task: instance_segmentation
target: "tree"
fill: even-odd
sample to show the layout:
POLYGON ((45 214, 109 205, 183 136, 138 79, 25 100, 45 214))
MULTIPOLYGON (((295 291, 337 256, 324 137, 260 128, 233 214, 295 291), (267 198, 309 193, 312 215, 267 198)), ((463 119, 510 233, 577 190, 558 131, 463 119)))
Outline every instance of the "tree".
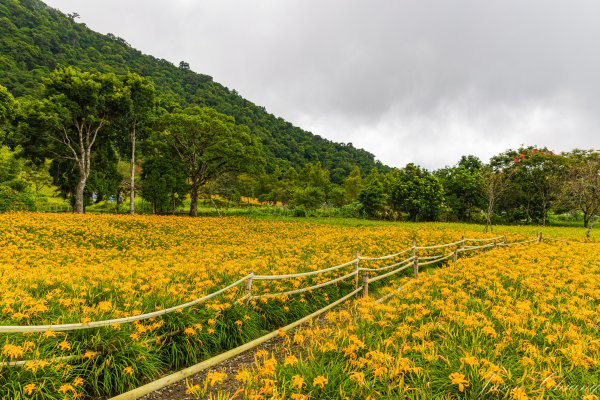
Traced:
POLYGON ((307 187, 310 187, 318 189, 323 192, 326 201, 331 186, 330 175, 329 171, 324 168, 323 167, 320 161, 312 163, 308 163, 304 168, 300 177, 300 181, 307 187))
POLYGON ((409 219, 413 221, 433 221, 438 217, 444 198, 444 193, 443 188, 438 179, 427 171, 409 162, 406 167, 400 170, 390 172, 391 190, 390 202, 393 209, 400 212, 408 213, 409 219))
POLYGON ((322 163, 318 161, 306 164, 300 174, 297 184, 298 185, 293 192, 291 203, 297 206, 302 206, 309 210, 313 210, 318 208, 329 200, 331 184, 329 171, 322 167, 322 163))
POLYGON ((346 204, 346 192, 343 187, 337 185, 333 185, 329 192, 327 203, 334 207, 340 207, 346 204))
POLYGON ((491 166, 485 166, 482 171, 483 189, 483 193, 486 200, 486 205, 485 214, 486 222, 484 232, 492 231, 492 225, 495 207, 498 200, 504 193, 508 186, 508 179, 507 174, 504 170, 495 168, 491 166))
POLYGON ((23 169, 23 160, 17 157, 17 155, 6 146, 0 146, 0 185, 8 187, 18 192, 23 192, 27 188, 27 184, 21 177, 23 169))
POLYGON ((198 193, 201 186, 224 173, 236 173, 248 171, 263 164, 262 148, 256 137, 251 134, 248 127, 235 124, 233 119, 210 108, 200 108, 196 107, 165 115, 164 123, 166 128, 164 134, 167 141, 178 156, 185 169, 190 185, 190 216, 197 216, 198 193))
POLYGON ((373 170, 366 178, 366 184, 359 193, 358 198, 364 212, 370 217, 375 217, 383 212, 387 203, 387 195, 383 181, 383 177, 377 170, 373 170))
POLYGON ((42 102, 29 103, 28 114, 20 126, 24 131, 25 149, 31 151, 30 157, 37 159, 44 159, 46 155, 57 159, 73 161, 78 174, 77 182, 74 194, 74 212, 84 213, 84 194, 87 180, 92 170, 92 160, 97 146, 109 141, 106 126, 116 119, 122 109, 124 96, 121 83, 114 74, 105 74, 95 71, 83 71, 73 67, 59 67, 51 73, 49 77, 44 79, 43 98, 42 102), (29 141, 35 141, 36 145, 32 145, 29 141))
POLYGON ((515 222, 519 221, 540 223, 544 226, 547 220, 548 212, 559 195, 559 177, 563 168, 563 158, 544 148, 531 147, 509 150, 492 158, 490 164, 493 168, 503 170, 509 179, 506 183, 508 187, 501 199, 500 206, 509 220, 515 222))
POLYGON ((136 74, 130 73, 124 77, 123 81, 126 97, 126 108, 123 116, 122 121, 129 133, 128 137, 130 146, 130 178, 129 176, 130 196, 129 213, 133 215, 135 212, 135 171, 136 149, 136 140, 149 120, 153 109, 155 97, 155 92, 154 85, 146 79, 136 74))
POLYGON ((445 202, 450 208, 458 220, 471 222, 475 212, 484 206, 483 184, 481 171, 482 167, 481 161, 476 156, 463 156, 457 165, 453 167, 446 167, 435 172, 435 176, 440 180, 444 189, 445 198, 445 202))
POLYGON ((154 152, 145 159, 142 165, 141 184, 141 191, 143 198, 151 203, 153 213, 165 213, 175 211, 176 207, 183 204, 183 200, 187 191, 185 168, 177 159, 172 157, 167 153, 154 152))
POLYGON ((294 192, 292 200, 292 204, 295 206, 299 206, 303 207, 308 210, 315 210, 321 206, 325 201, 325 194, 322 189, 312 186, 308 186, 304 188, 297 188, 294 192))
MULTIPOLYGON (((114 196, 119 199, 120 186, 123 178, 117 169, 118 155, 111 142, 105 142, 100 144, 94 153, 92 153, 90 161, 94 166, 87 178, 83 196, 83 205, 84 207, 90 204, 94 201, 99 202, 109 197, 114 196)), ((78 188, 79 176, 79 172, 77 164, 75 160, 67 158, 54 158, 50 164, 50 174, 62 197, 70 200, 72 206, 75 206, 76 198, 76 192, 78 188)))
POLYGON ((0 145, 5 144, 7 137, 7 132, 10 125, 15 118, 16 110, 16 103, 14 98, 10 92, 4 86, 0 85, 0 145))
POLYGON ((262 188, 263 194, 259 197, 263 200, 275 202, 279 201, 287 203, 293 200, 294 192, 298 189, 299 183, 299 175, 295 168, 291 167, 283 171, 278 167, 276 167, 272 174, 263 176, 259 178, 262 188))
POLYGON ((354 166, 350 173, 344 182, 344 188, 345 192, 346 202, 350 203, 357 200, 358 196, 364 185, 364 181, 362 177, 360 168, 358 166, 354 166))
POLYGON ((583 214, 583 224, 590 232, 594 221, 600 213, 600 154, 596 151, 575 151, 567 155, 569 162, 569 167, 562 186, 561 197, 561 202, 574 211, 581 211, 583 214))
POLYGON ((28 159, 24 166, 23 172, 25 180, 30 183, 33 187, 34 191, 38 194, 43 188, 48 187, 52 184, 52 178, 48 171, 50 162, 46 162, 39 164, 34 163, 28 159))

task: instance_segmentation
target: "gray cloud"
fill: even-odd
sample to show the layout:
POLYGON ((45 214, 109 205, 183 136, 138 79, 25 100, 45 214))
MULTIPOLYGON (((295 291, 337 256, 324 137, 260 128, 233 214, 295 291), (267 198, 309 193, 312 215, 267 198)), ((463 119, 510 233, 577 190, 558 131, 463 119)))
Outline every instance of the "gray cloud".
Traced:
POLYGON ((392 2, 385 0, 250 0, 244 1, 142 0, 51 0, 47 3, 66 12, 76 11, 91 29, 114 33, 143 51, 174 62, 186 59, 194 70, 209 75, 275 114, 317 134, 337 141, 351 142, 370 151, 387 164, 398 167, 412 161, 432 169, 456 162, 462 154, 474 154, 483 159, 513 146, 535 144, 559 150, 600 147, 597 133, 600 123, 597 112, 600 101, 600 52, 600 26, 597 22, 600 4, 594 0, 568 1, 517 0, 499 1, 461 0, 411 0, 392 2))

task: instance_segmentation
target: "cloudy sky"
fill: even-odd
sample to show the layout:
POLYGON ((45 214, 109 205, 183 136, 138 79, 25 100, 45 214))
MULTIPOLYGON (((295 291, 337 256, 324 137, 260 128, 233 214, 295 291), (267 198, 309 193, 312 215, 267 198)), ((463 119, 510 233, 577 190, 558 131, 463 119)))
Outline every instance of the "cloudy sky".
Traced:
POLYGON ((270 112, 316 134, 338 142, 350 142, 369 151, 386 164, 400 167, 411 161, 430 169, 455 164, 462 154, 475 154, 486 162, 491 155, 522 145, 546 146, 556 151, 600 147, 600 2, 593 0, 490 0, 399 0, 46 0, 49 5, 65 12, 79 12, 81 21, 98 32, 115 34, 144 52, 175 63, 185 59, 194 71, 207 74, 270 112))

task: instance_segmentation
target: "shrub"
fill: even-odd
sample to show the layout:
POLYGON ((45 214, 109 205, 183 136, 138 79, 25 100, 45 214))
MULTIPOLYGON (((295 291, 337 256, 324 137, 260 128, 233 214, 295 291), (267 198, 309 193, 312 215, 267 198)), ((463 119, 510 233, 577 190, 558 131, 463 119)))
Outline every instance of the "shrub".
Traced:
POLYGON ((0 185, 0 212, 13 211, 35 211, 35 204, 33 200, 29 194, 25 192, 19 192, 9 187, 4 185, 0 185))

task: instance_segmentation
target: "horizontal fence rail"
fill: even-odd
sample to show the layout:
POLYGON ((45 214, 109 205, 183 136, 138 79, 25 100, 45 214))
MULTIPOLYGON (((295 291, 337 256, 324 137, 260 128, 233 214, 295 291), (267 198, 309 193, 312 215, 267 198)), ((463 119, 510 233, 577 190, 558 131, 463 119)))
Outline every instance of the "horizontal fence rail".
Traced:
POLYGON ((351 260, 351 261, 335 266, 319 270, 311 271, 300 273, 280 275, 254 275, 253 280, 271 280, 288 279, 293 278, 310 276, 332 271, 346 267, 355 264, 356 260, 351 260))
POLYGON ((76 323, 52 325, 16 326, 0 326, 0 333, 27 333, 53 331, 70 331, 95 328, 111 326, 116 324, 120 324, 148 319, 178 311, 201 303, 213 298, 246 281, 250 275, 248 275, 217 291, 198 299, 186 303, 161 310, 140 315, 107 320, 97 321, 85 323, 76 323))
MULTIPOLYGON (((225 287, 195 300, 161 310, 129 317, 83 323, 76 323, 49 325, 11 326, 0 325, 0 333, 26 333, 56 331, 71 331, 104 327, 148 319, 161 316, 200 304, 244 283, 246 284, 246 295, 236 300, 241 302, 253 300, 273 298, 292 295, 314 290, 334 284, 355 277, 356 289, 324 309, 328 309, 357 294, 362 291, 364 296, 369 294, 369 283, 377 282, 413 267, 415 278, 418 278, 419 268, 428 265, 439 263, 452 258, 457 261, 459 253, 493 248, 499 246, 521 245, 535 242, 540 243, 542 239, 541 233, 536 239, 507 243, 504 235, 492 238, 464 238, 459 241, 445 244, 430 246, 418 246, 413 241, 413 246, 400 252, 378 257, 363 257, 356 253, 355 259, 342 264, 318 270, 292 274, 272 275, 257 275, 250 273, 225 287), (253 282, 261 280, 280 280, 298 278, 318 275, 342 269, 350 266, 354 267, 352 271, 341 276, 318 284, 283 292, 252 295, 253 282), (389 265, 375 268, 360 267, 359 261, 382 261, 395 258, 411 252, 412 256, 389 265), (448 248, 453 246, 457 247, 448 254, 430 255, 420 257, 416 255, 419 250, 431 250, 448 248), (369 274, 383 271, 389 271, 369 278, 369 274), (467 245, 466 242, 489 243, 478 245, 467 245), (358 283, 362 275, 362 288, 358 283)), ((0 367, 7 366, 17 367, 41 360, 23 360, 19 361, 0 362, 0 367)), ((47 361, 66 361, 83 358, 78 355, 63 357, 57 357, 47 361)), ((399 293, 403 287, 400 287, 376 301, 382 302, 399 293)), ((550 238, 545 239, 582 244, 590 243, 550 238)), ((288 325, 295 325, 304 319, 288 325)))
MULTIPOLYGON (((318 270, 291 274, 273 275, 256 275, 251 273, 223 288, 195 300, 161 310, 129 317, 82 323, 14 326, 0 325, 0 333, 27 333, 53 331, 71 331, 105 327, 153 318, 194 306, 211 299, 241 284, 246 282, 247 300, 276 297, 301 293, 330 285, 357 275, 361 272, 371 272, 382 271, 397 267, 403 270, 407 268, 403 264, 417 261, 417 256, 413 256, 390 265, 377 268, 366 268, 358 267, 358 261, 379 261, 398 257, 412 251, 414 255, 418 250, 432 250, 445 248, 453 246, 463 246, 455 251, 460 252, 493 247, 498 245, 505 246, 529 243, 540 239, 509 243, 505 243, 503 235, 492 238, 464 238, 459 241, 439 245, 425 246, 416 246, 416 243, 411 247, 396 253, 378 257, 365 257, 357 255, 355 259, 342 264, 318 270), (277 280, 297 278, 318 275, 342 269, 350 266, 355 266, 354 271, 343 276, 320 284, 294 290, 278 293, 267 293, 251 296, 252 281, 267 280, 277 280), (470 246, 464 244, 467 242, 486 242, 493 241, 493 243, 477 246, 470 246), (503 242, 496 242, 500 238, 503 242)), ((418 257, 418 261, 429 261, 427 262, 418 262, 414 265, 429 265, 451 258, 452 253, 448 255, 438 255, 418 257)), ((395 274, 400 270, 394 270, 395 274)))
POLYGON ((283 296, 302 293, 308 291, 313 290, 327 286, 349 278, 357 275, 357 271, 352 272, 343 276, 327 281, 323 283, 308 287, 298 289, 294 290, 276 293, 266 293, 261 295, 251 296, 249 298, 251 301, 256 299, 274 297, 283 296))
MULTIPOLYGON (((463 246, 447 254, 419 258, 415 253, 418 249, 416 245, 401 252, 381 257, 360 257, 357 252, 356 259, 339 266, 311 272, 310 276, 320 273, 353 265, 357 268, 347 275, 313 286, 286 292, 251 296, 250 299, 256 299, 291 294, 313 289, 339 281, 353 277, 357 278, 357 287, 359 274, 362 273, 363 287, 358 287, 338 300, 318 311, 279 330, 209 359, 193 366, 113 398, 110 400, 130 400, 137 399, 147 394, 215 366, 225 360, 250 349, 278 335, 280 331, 287 331, 339 304, 362 291, 364 295, 368 295, 368 284, 384 279, 414 266, 416 278, 418 274, 418 267, 441 262, 452 258, 456 261, 459 251, 463 252, 497 247, 501 243, 505 242, 504 237, 472 240, 476 242, 492 241, 492 243, 478 246, 465 246, 466 239, 445 245, 435 246, 424 246, 419 248, 426 250, 444 248, 459 245, 463 246), (411 251, 415 254, 413 256, 390 265, 378 268, 367 268, 359 267, 359 261, 380 261, 400 256, 411 251), (399 267, 369 280, 369 272, 381 272, 395 267, 399 267), (431 260, 420 264, 419 260, 431 260), (502 238, 502 242, 497 241, 502 238)), ((403 285, 389 293, 377 299, 375 303, 381 303, 402 292, 403 285)), ((281 275, 281 279, 305 276, 305 274, 291 274, 289 275, 281 275)), ((539 238, 515 243, 520 244, 539 242, 539 238)), ((277 279, 275 275, 265 279, 277 279)), ((253 278, 249 278, 250 286, 253 278)))

